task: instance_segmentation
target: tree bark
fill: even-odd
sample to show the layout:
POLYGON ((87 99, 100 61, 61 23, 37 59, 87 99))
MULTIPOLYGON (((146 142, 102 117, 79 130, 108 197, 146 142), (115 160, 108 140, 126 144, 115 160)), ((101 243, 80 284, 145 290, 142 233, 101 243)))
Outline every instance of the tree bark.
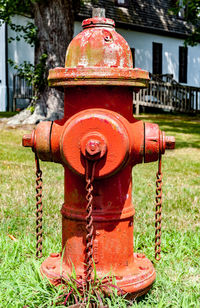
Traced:
MULTIPOLYGON (((69 43, 73 37, 75 12, 79 7, 80 0, 40 0, 33 3, 33 11, 35 23, 38 30, 38 42, 35 47, 35 66, 39 63, 40 58, 44 53, 47 54, 45 76, 43 77, 47 80, 49 69, 61 66, 64 66, 66 50, 69 43)), ((17 124, 22 123, 35 124, 42 120, 54 120, 63 117, 63 92, 57 90, 49 87, 47 83, 40 89, 39 98, 36 104, 35 110, 33 114, 24 113, 24 117, 19 115, 15 116, 13 119, 15 123, 11 120, 9 124, 17 124)))

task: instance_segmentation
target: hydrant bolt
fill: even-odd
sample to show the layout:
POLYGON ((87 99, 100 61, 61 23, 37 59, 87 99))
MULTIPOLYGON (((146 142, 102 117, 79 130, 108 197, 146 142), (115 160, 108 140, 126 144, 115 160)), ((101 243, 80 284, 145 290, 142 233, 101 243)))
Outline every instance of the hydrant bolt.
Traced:
POLYGON ((106 141, 105 137, 101 134, 97 132, 93 132, 85 135, 81 138, 81 143, 80 141, 81 147, 81 151, 84 157, 85 157, 89 160, 96 160, 101 158, 105 155, 107 148, 106 141))
POLYGON ((101 146, 99 141, 97 140, 89 140, 86 145, 86 150, 89 155, 95 155, 101 152, 101 146))

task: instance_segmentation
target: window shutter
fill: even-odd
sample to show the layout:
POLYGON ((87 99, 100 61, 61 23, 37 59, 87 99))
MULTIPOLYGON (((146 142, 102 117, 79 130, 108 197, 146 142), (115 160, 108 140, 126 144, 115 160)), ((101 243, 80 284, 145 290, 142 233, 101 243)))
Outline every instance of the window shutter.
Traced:
POLYGON ((153 74, 162 74, 162 44, 158 43, 154 43, 153 41, 153 65, 152 63, 153 70, 153 74))
POLYGON ((183 83, 187 83, 187 61, 188 51, 187 47, 181 46, 179 48, 179 82, 183 83))

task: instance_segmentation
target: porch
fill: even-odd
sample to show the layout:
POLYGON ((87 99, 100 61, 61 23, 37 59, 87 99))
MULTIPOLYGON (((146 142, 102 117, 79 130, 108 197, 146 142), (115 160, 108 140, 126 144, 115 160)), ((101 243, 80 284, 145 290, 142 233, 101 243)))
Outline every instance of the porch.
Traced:
POLYGON ((173 79, 173 75, 167 74, 162 75, 151 75, 151 79, 149 83, 149 87, 141 90, 137 93, 133 93, 133 103, 136 109, 136 114, 140 114, 139 113, 140 106, 158 108, 168 111, 175 111, 185 113, 196 113, 200 111, 200 87, 194 87, 190 86, 182 85, 173 79))

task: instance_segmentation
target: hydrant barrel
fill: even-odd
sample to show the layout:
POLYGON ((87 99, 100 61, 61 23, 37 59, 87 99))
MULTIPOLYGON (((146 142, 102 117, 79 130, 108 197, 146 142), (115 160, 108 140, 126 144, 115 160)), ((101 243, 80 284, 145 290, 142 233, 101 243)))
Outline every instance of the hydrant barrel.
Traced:
POLYGON ((95 264, 97 276, 101 278, 111 271, 116 278, 117 285, 125 292, 137 296, 146 293, 155 280, 155 270, 151 262, 142 254, 133 253, 133 219, 135 211, 132 201, 132 167, 138 163, 157 161, 166 149, 174 149, 175 139, 171 137, 166 137, 156 124, 146 123, 136 120, 133 116, 133 92, 148 86, 149 76, 148 72, 140 69, 134 68, 130 49, 126 41, 115 30, 115 24, 113 20, 102 17, 95 17, 82 21, 83 31, 74 38, 67 49, 65 67, 51 69, 49 73, 49 85, 53 87, 64 87, 64 118, 53 122, 40 123, 32 136, 24 136, 23 145, 32 147, 40 159, 63 164, 65 177, 64 190, 64 203, 61 210, 62 218, 62 248, 63 254, 52 254, 42 263, 41 271, 51 282, 56 284, 62 267, 62 276, 67 280, 74 267, 78 279, 83 280, 87 277, 94 278, 91 270, 93 266, 92 257, 95 264))

